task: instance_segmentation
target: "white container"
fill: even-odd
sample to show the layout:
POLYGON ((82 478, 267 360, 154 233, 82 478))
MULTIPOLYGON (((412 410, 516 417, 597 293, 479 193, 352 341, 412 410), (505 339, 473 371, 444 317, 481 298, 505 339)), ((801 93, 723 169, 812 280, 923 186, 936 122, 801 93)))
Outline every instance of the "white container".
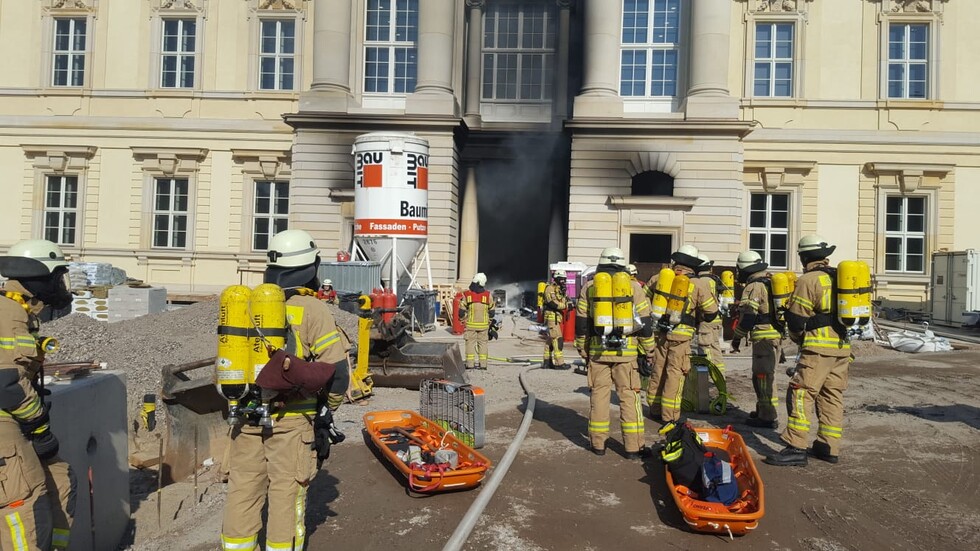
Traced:
POLYGON ((933 253, 930 289, 930 301, 933 323, 957 326, 964 322, 967 312, 980 311, 980 253, 973 249, 962 251, 942 251, 933 253))
POLYGON ((355 139, 353 152, 355 175, 355 211, 354 234, 355 242, 368 260, 382 263, 382 279, 388 287, 397 287, 397 282, 408 268, 427 239, 428 181, 428 141, 409 134, 391 133, 364 134, 355 139))

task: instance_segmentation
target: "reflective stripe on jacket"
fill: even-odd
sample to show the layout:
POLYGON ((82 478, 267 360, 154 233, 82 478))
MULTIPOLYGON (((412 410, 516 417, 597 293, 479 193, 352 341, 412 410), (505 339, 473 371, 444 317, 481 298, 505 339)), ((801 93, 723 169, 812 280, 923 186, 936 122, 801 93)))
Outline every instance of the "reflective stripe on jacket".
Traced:
POLYGON ((489 329, 490 321, 490 312, 495 306, 489 291, 478 293, 468 290, 463 293, 464 297, 465 307, 467 312, 466 325, 467 329, 480 330, 485 330, 489 329))
MULTIPOLYGON (((768 289, 762 280, 765 276, 764 271, 749 277, 749 281, 742 294, 738 309, 740 316, 762 316, 767 318, 771 315, 768 289)), ((757 323, 747 332, 740 324, 735 327, 735 338, 744 338, 748 333, 749 339, 753 342, 770 339, 780 339, 782 335, 769 323, 757 323)))
MULTIPOLYGON (((833 302, 833 294, 834 282, 830 275, 818 269, 828 263, 818 262, 808 266, 806 272, 797 280, 795 290, 788 300, 787 311, 807 319, 816 314, 827 314, 836 317, 836 308, 833 302)), ((850 355, 850 343, 835 330, 833 325, 826 326, 805 331, 802 336, 802 347, 827 356, 843 357, 850 355)), ((793 336, 798 340, 799 334, 793 336)))

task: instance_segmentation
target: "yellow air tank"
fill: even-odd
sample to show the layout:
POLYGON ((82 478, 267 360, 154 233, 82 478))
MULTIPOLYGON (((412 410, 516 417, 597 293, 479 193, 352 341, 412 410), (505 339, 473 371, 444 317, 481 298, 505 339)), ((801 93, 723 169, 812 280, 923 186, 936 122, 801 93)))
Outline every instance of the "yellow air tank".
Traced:
POLYGON ((268 348, 279 349, 284 347, 287 329, 284 291, 278 285, 266 283, 258 286, 253 290, 249 304, 251 319, 257 334, 251 341, 251 351, 252 381, 270 359, 268 348))
POLYGON ((872 290, 870 269, 867 263, 860 261, 844 261, 838 264, 837 276, 838 320, 846 327, 859 333, 858 326, 863 326, 869 323, 872 312, 871 294, 872 290))
POLYGON ((664 268, 659 272, 652 303, 653 318, 656 320, 663 316, 667 309, 668 299, 667 295, 670 294, 675 276, 675 274, 670 268, 664 268))
POLYGON ((547 285, 545 282, 538 282, 537 287, 537 306, 539 310, 543 307, 544 303, 544 298, 545 292, 547 285))
POLYGON ((676 325, 681 322, 681 318, 684 313, 690 286, 690 279, 685 275, 676 275, 673 280, 665 314, 669 318, 671 325, 676 325))
POLYGON ((612 278, 609 273, 599 272, 594 275, 593 284, 594 288, 593 295, 593 324, 596 334, 603 335, 608 335, 612 332, 613 326, 613 308, 612 285, 612 278))
POLYGON ((798 277, 796 273, 791 271, 789 272, 785 272, 789 282, 790 294, 791 294, 795 291, 795 287, 798 277))
POLYGON ((624 272, 617 272, 612 277, 612 295, 614 300, 613 311, 613 324, 615 328, 621 329, 623 335, 629 335, 633 330, 633 289, 631 279, 628 273, 624 272))
POLYGON ((735 277, 733 272, 729 270, 726 270, 721 273, 720 280, 721 278, 722 287, 719 292, 719 307, 725 311, 729 309, 734 302, 735 286, 735 277))
POLYGON ((773 295, 773 302, 777 310, 777 315, 781 316, 780 312, 786 308, 787 302, 792 291, 789 278, 785 272, 777 273, 771 275, 771 287, 773 295))
POLYGON ((251 291, 247 286, 235 285, 225 289, 220 296, 220 302, 217 332, 218 336, 216 365, 215 363, 218 390, 229 402, 229 423, 233 424, 237 422, 238 402, 248 393, 250 385, 254 382, 251 365, 251 340, 249 336, 252 325, 248 314, 251 291))

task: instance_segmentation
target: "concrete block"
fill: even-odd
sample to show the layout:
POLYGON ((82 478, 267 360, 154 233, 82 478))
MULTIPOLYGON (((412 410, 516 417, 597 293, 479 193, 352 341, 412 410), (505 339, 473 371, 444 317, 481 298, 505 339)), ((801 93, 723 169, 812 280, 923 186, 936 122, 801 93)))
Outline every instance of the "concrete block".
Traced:
POLYGON ((60 443, 59 456, 71 465, 78 483, 74 522, 71 535, 70 551, 96 551, 117 548, 128 526, 130 513, 126 395, 125 373, 118 371, 99 371, 85 377, 67 381, 59 381, 46 386, 53 392, 49 398, 52 408, 50 413, 52 430, 60 443), (92 481, 91 503, 89 480, 92 481))

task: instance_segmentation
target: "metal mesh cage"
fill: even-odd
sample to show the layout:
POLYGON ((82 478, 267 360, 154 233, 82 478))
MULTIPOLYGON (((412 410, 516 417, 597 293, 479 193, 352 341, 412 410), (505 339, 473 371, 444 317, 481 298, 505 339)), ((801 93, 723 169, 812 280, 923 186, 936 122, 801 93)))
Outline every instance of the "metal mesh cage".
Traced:
POLYGON ((482 448, 485 441, 485 397, 482 388, 456 383, 450 381, 425 379, 420 382, 420 414, 447 429, 455 432, 456 437, 466 444, 475 448, 482 448))

